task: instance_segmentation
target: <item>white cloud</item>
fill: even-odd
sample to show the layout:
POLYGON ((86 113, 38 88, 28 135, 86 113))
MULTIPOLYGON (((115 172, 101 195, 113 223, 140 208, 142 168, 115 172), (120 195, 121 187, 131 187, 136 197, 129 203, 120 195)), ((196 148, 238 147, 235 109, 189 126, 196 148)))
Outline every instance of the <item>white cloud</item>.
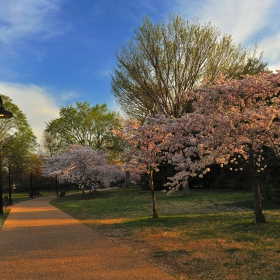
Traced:
POLYGON ((123 111, 122 111, 120 106, 116 101, 114 98, 115 97, 111 97, 107 103, 108 109, 112 111, 114 111, 118 113, 122 116, 124 115, 123 111))
POLYGON ((264 1, 254 0, 228 0, 224 1, 216 0, 209 0, 202 10, 201 10, 199 15, 198 15, 202 22, 208 22, 210 19, 213 24, 221 29, 222 33, 227 33, 232 34, 235 42, 244 44, 252 39, 256 41, 256 34, 265 27, 270 24, 271 19, 270 17, 270 13, 274 5, 277 4, 277 0, 268 0, 264 1))
MULTIPOLYGON (((230 34, 233 36, 233 40, 236 44, 240 43, 247 47, 253 47, 255 43, 257 43, 259 51, 264 51, 263 60, 264 62, 268 62, 268 69, 273 70, 280 69, 280 54, 279 50, 280 42, 280 33, 278 33, 280 26, 280 18, 278 14, 280 6, 280 2, 276 0, 268 0, 264 1, 256 0, 223 0, 209 0, 199 2, 204 5, 198 10, 196 16, 199 16, 199 21, 203 24, 211 21, 212 25, 217 27, 221 30, 221 34, 230 34)), ((189 1, 182 0, 178 0, 180 7, 181 15, 186 16, 189 14, 189 1)))
POLYGON ((80 95, 80 94, 75 91, 64 91, 60 93, 59 96, 62 102, 63 101, 64 103, 70 101, 71 103, 74 99, 75 100, 79 99, 80 95))
POLYGON ((278 70, 280 70, 280 54, 279 50, 280 42, 280 32, 278 32, 278 33, 268 37, 263 38, 259 43, 259 45, 262 49, 264 52, 264 56, 263 54, 264 59, 263 60, 267 62, 268 62, 268 68, 273 71, 278 70))
POLYGON ((0 42, 7 44, 11 44, 14 42, 23 38, 28 38, 35 35, 37 39, 43 39, 55 36, 62 33, 65 29, 59 22, 57 16, 59 12, 59 5, 62 0, 0 0, 0 42))
POLYGON ((98 78, 102 78, 106 77, 104 78, 110 77, 111 70, 110 69, 108 70, 103 70, 102 72, 102 70, 98 72, 97 71, 93 72, 93 76, 98 78))
POLYGON ((39 143, 46 125, 45 123, 59 116, 59 107, 55 103, 53 96, 46 89, 33 85, 27 85, 11 83, 6 83, 0 82, 0 93, 9 97, 13 100, 13 103, 17 105, 22 112, 26 115, 27 120, 31 127, 38 141, 39 143))

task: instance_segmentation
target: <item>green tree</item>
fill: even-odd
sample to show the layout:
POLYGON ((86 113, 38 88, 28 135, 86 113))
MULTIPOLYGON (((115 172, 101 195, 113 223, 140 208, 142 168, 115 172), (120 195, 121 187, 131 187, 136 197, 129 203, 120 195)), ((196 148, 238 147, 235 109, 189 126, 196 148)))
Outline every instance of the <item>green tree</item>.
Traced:
POLYGON ((265 70, 266 64, 262 62, 262 54, 257 56, 257 46, 253 49, 247 49, 241 45, 234 45, 231 34, 221 36, 218 28, 214 27, 209 23, 204 25, 199 24, 197 18, 190 22, 177 15, 169 17, 168 23, 153 24, 149 17, 145 18, 142 25, 135 32, 135 36, 115 54, 117 63, 113 69, 111 86, 113 94, 125 114, 136 119, 143 120, 149 115, 163 114, 168 117, 179 117, 190 111, 190 103, 183 98, 182 92, 195 89, 207 77, 211 82, 222 72, 226 78, 239 78, 245 74, 254 74, 265 70))
POLYGON ((4 95, 1 95, 4 105, 5 105, 5 109, 13 113, 13 118, 7 119, 0 119, 0 146, 8 145, 16 147, 18 144, 18 150, 28 149, 34 151, 36 144, 36 138, 30 126, 27 121, 25 114, 20 110, 18 106, 14 104, 12 100, 8 97, 4 95))
POLYGON ((33 133, 32 129, 27 121, 25 114, 19 109, 17 105, 15 105, 9 97, 2 95, 3 102, 5 105, 5 109, 13 113, 13 118, 7 119, 0 119, 0 146, 2 147, 8 145, 12 147, 18 155, 22 155, 23 156, 28 154, 32 154, 35 150, 36 146, 36 138, 33 133))
POLYGON ((45 156, 46 157, 52 157, 58 154, 60 153, 58 152, 65 150, 67 143, 64 139, 60 137, 58 138, 56 133, 54 132, 55 130, 60 128, 56 127, 57 122, 53 122, 51 126, 51 130, 53 130, 49 132, 46 130, 44 130, 43 135, 41 141, 41 147, 40 151, 41 155, 45 156))
POLYGON ((16 170, 16 173, 28 171, 33 163, 33 159, 34 153, 37 147, 36 138, 27 120, 25 115, 13 101, 8 97, 4 95, 1 95, 5 109, 13 113, 13 118, 7 119, 0 119, 0 147, 9 146, 14 150, 15 155, 12 158, 12 150, 7 148, 8 149, 3 149, 1 153, 3 157, 3 167, 4 171, 7 171, 7 167, 10 161, 16 170))
POLYGON ((76 106, 70 105, 60 108, 60 116, 57 118, 48 122, 44 134, 44 146, 49 152, 50 156, 57 154, 58 152, 65 151, 68 145, 73 144, 87 145, 97 150, 101 150, 105 151, 111 155, 118 153, 122 148, 122 144, 121 139, 112 134, 112 129, 121 127, 121 123, 119 114, 113 111, 108 110, 106 103, 101 105, 97 104, 95 106, 91 107, 89 102, 85 102, 76 102, 76 106))

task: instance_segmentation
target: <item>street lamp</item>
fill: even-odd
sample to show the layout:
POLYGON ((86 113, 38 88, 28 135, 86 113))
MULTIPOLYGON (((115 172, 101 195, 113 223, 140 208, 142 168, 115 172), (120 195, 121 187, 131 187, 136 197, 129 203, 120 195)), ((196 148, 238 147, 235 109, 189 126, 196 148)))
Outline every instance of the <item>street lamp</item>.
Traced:
MULTIPOLYGON (((5 146, 1 148, 0 153, 0 204, 1 202, 0 209, 0 214, 3 214, 3 207, 2 190, 2 157, 1 153, 4 148, 7 147, 11 148, 13 150, 12 148, 8 146, 5 146)), ((7 111, 4 109, 2 99, 0 95, 0 119, 12 118, 13 116, 13 114, 11 112, 7 111)))
POLYGON ((7 111, 4 109, 2 99, 0 95, 0 119, 5 118, 12 118, 13 116, 13 114, 11 112, 7 111))
MULTIPOLYGON (((9 203, 11 206, 12 202, 12 187, 13 187, 12 185, 14 181, 14 174, 15 168, 13 168, 13 169, 11 173, 11 164, 13 164, 13 167, 14 167, 14 162, 10 162, 12 161, 10 159, 8 167, 9 181, 9 203), (12 180, 11 178, 12 176, 12 180)), ((20 168, 18 163, 16 162, 15 162, 17 166, 16 170, 21 170, 21 168, 20 168)))
POLYGON ((10 167, 11 163, 9 161, 8 169, 9 183, 9 204, 11 205, 12 204, 11 193, 12 192, 11 189, 11 165, 10 167))
POLYGON ((13 152, 13 156, 14 154, 14 149, 12 147, 8 146, 3 146, 0 150, 0 203, 1 201, 0 209, 0 213, 2 216, 3 212, 3 205, 2 190, 3 186, 2 185, 2 150, 6 148, 10 148, 13 152))

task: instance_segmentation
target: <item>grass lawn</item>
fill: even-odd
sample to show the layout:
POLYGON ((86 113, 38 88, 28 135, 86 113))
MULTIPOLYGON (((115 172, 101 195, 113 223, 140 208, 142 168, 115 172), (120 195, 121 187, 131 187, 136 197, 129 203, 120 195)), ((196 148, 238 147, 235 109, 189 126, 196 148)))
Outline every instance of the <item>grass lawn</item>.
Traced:
POLYGON ((280 279, 280 238, 280 205, 264 204, 264 212, 267 220, 267 224, 254 224, 253 201, 253 196, 252 192, 225 190, 215 190, 193 189, 190 197, 183 197, 181 192, 174 193, 169 196, 161 192, 156 193, 159 210, 159 219, 152 219, 152 211, 151 196, 149 192, 143 191, 137 188, 100 191, 92 194, 75 194, 67 196, 60 200, 53 200, 52 204, 89 226, 134 251, 181 279, 254 279, 265 280, 280 279))

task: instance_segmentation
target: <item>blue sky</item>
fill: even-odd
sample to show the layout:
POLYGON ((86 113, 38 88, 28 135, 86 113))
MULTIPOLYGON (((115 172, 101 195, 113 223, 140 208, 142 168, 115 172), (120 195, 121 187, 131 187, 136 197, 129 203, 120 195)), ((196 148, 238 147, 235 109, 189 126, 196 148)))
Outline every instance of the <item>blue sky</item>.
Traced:
POLYGON ((0 93, 11 97, 14 101, 25 114, 36 136, 40 139, 46 122, 58 116, 60 106, 86 100, 93 105, 107 103, 109 109, 118 110, 118 106, 115 102, 111 90, 110 84, 111 80, 110 73, 115 65, 115 59, 114 52, 131 39, 135 30, 141 25, 143 18, 147 15, 155 22, 167 20, 170 13, 179 14, 189 20, 197 16, 202 24, 211 21, 213 25, 220 28, 222 34, 227 33, 233 34, 234 43, 240 43, 248 47, 253 46, 257 41, 260 51, 264 51, 264 61, 269 62, 268 67, 272 70, 280 69, 280 1, 274 0, 146 0, 0 0, 0 93))

